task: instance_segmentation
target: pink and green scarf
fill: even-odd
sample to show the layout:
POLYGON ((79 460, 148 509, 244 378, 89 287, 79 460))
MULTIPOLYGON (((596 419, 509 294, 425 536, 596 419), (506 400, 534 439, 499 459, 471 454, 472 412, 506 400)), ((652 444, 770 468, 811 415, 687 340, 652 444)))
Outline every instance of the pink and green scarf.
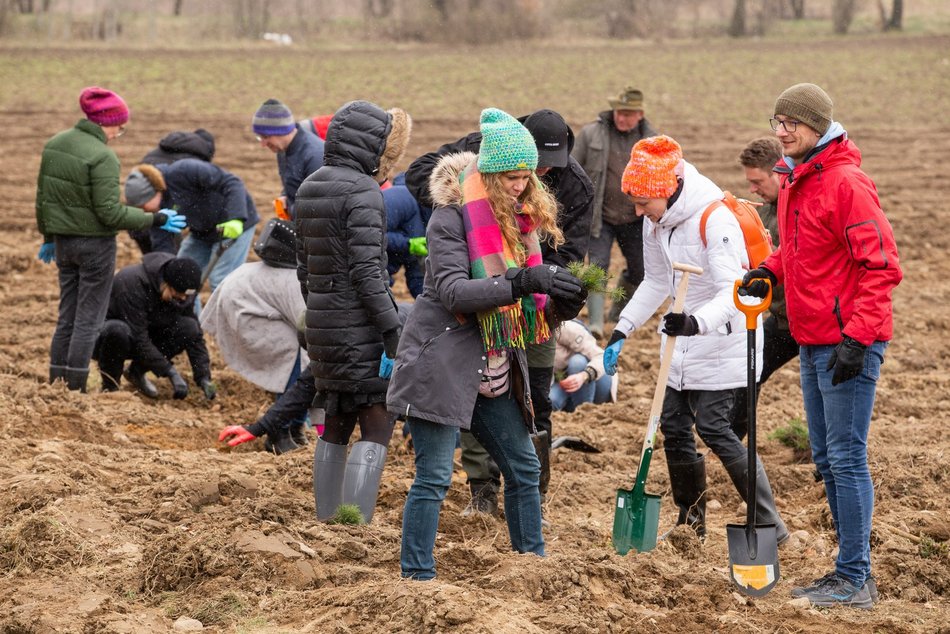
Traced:
MULTIPOLYGON (((472 279, 485 279, 496 276, 503 276, 508 269, 519 265, 509 244, 505 240, 493 212, 483 180, 474 163, 459 176, 462 192, 462 213, 470 258, 472 279)), ((487 354, 496 355, 509 348, 524 348, 526 344, 544 343, 552 336, 544 314, 547 296, 543 294, 532 294, 514 303, 477 314, 483 344, 487 354)), ((527 257, 524 266, 528 267, 542 264, 539 236, 528 215, 520 213, 516 216, 527 257)))

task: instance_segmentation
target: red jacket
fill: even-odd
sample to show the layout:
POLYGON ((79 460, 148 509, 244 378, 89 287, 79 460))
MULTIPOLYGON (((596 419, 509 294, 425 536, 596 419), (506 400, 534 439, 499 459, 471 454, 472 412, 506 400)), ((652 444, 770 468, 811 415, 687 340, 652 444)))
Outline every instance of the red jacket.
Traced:
POLYGON ((881 208, 874 183, 860 168, 861 153, 850 140, 843 136, 831 141, 825 149, 783 177, 778 200, 778 218, 781 246, 763 263, 785 286, 788 316, 792 337, 802 345, 831 345, 839 343, 844 334, 866 345, 892 339, 893 329, 891 292, 902 278, 893 231, 881 208))

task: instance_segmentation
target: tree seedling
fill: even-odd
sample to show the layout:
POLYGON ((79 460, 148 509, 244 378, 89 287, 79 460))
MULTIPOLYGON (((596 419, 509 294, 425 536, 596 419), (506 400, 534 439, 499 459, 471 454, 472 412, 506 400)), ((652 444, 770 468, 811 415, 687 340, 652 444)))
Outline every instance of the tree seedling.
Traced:
POLYGON ((330 522, 334 524, 351 525, 356 525, 365 524, 365 519, 358 506, 354 504, 342 504, 337 509, 336 513, 330 522))
POLYGON ((580 280, 583 287, 589 293, 603 293, 612 301, 621 301, 626 298, 626 294, 623 288, 617 287, 610 289, 609 284, 612 277, 606 270, 595 264, 586 265, 582 262, 573 262, 568 264, 568 270, 572 275, 580 280))

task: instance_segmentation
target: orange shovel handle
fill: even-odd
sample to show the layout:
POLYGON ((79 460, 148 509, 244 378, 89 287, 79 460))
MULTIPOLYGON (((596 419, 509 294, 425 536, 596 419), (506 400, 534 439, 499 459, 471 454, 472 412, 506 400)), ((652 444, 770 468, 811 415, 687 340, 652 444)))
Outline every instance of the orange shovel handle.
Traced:
POLYGON ((771 280, 766 279, 762 280, 768 284, 768 294, 763 298, 761 302, 754 304, 746 304, 740 301, 739 289, 743 287, 741 279, 735 281, 734 288, 734 301, 739 310, 746 316, 746 326, 748 330, 755 330, 757 326, 757 319, 759 315, 767 310, 771 304, 772 294, 772 289, 771 280))

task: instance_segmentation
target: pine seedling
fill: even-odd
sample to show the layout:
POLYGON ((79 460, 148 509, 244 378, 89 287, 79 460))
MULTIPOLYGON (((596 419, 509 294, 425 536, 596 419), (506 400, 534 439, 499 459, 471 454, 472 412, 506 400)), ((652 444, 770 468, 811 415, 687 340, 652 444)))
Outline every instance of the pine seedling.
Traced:
POLYGON ((623 288, 617 287, 610 289, 609 284, 612 277, 606 270, 595 264, 586 265, 582 262, 573 262, 568 264, 568 270, 572 275, 580 280, 583 287, 590 293, 596 292, 605 294, 609 300, 616 302, 626 299, 626 294, 623 288))
POLYGON ((336 513, 330 522, 334 524, 355 525, 366 524, 365 519, 358 505, 352 504, 343 504, 338 507, 336 513))

